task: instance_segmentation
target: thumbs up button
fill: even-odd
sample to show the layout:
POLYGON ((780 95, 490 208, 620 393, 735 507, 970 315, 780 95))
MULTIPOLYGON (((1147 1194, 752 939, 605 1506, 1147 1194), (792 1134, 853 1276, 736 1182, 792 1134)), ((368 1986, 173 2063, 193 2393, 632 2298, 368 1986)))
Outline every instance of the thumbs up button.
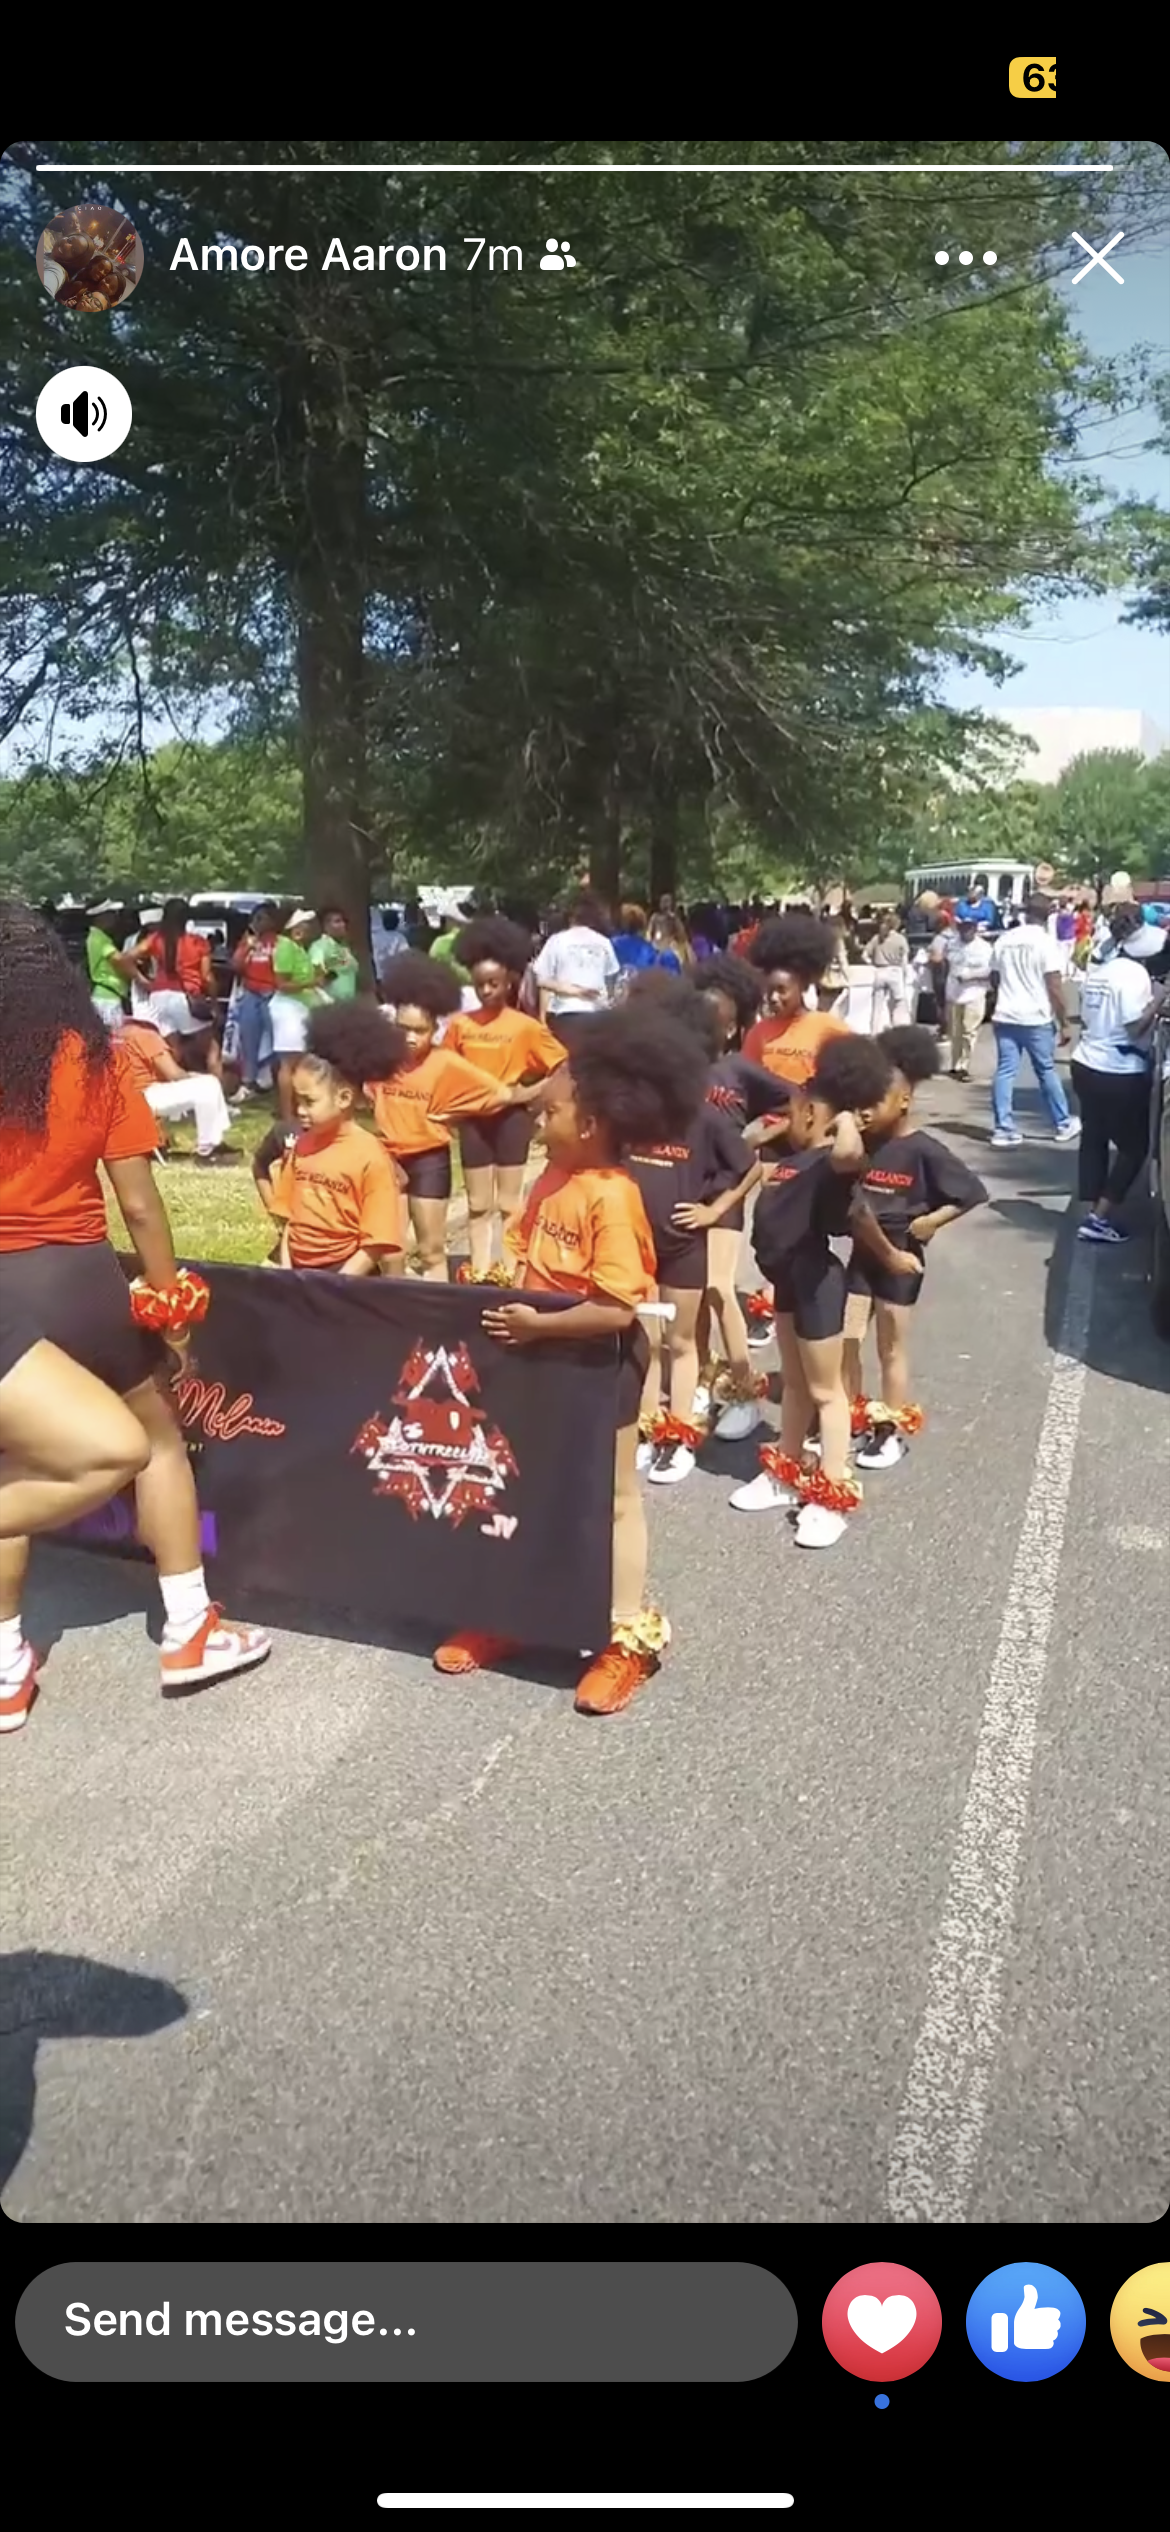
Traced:
POLYGON ((1080 2295, 1065 2276, 1036 2261, 1000 2268, 983 2280, 968 2304, 967 2333, 972 2349, 987 2369, 1014 2381, 1040 2380, 1064 2369, 1078 2353, 1085 2335, 1086 2317, 1080 2295))

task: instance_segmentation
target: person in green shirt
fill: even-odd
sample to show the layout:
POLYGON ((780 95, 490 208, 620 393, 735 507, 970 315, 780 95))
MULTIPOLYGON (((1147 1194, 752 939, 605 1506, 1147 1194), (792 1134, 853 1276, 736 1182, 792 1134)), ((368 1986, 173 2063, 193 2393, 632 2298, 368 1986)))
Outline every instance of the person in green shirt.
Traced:
POLYGON ((86 961, 92 1001, 108 1027, 116 1030, 125 1016, 127 981, 134 969, 134 959, 124 952, 120 938, 106 928, 106 921, 113 923, 117 932, 121 929, 115 917, 100 917, 90 912, 86 943, 86 961))
POLYGON ((292 1125, 294 1112, 293 1081, 298 1056, 306 1049, 309 1012, 329 1000, 310 951, 318 920, 313 910, 301 908, 288 917, 273 954, 274 988, 270 1003, 274 1057, 276 1061, 279 1111, 282 1123, 292 1125))
POLYGON ((461 918, 443 914, 439 932, 431 944, 430 953, 431 957, 448 966, 461 987, 470 988, 471 978, 459 964, 455 956, 455 945, 460 930, 470 911, 465 908, 461 918))
POLYGON ((349 928, 345 911, 335 906, 325 906, 318 910, 319 935, 312 943, 310 955, 320 983, 332 1002, 348 1001, 356 996, 359 980, 359 965, 357 957, 349 943, 349 928))

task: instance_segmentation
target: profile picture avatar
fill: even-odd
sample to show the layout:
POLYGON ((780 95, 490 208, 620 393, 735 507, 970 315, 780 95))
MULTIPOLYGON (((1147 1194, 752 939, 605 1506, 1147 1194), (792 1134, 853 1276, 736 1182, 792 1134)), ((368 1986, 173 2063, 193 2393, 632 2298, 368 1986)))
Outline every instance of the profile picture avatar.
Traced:
POLYGON ((54 215, 36 243, 36 267, 43 286, 58 307, 84 313, 108 313, 129 298, 142 274, 144 258, 141 241, 130 218, 112 205, 85 203, 54 215))

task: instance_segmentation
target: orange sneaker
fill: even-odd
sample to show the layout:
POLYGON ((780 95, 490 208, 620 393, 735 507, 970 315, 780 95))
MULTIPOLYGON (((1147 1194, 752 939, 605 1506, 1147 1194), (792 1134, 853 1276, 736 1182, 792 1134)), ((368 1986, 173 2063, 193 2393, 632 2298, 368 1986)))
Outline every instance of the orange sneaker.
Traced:
POLYGON ((163 1697, 178 1695, 262 1663, 272 1650, 270 1636, 261 1629, 227 1619, 217 1605, 211 1604, 194 1633, 182 1645, 163 1649, 161 1657, 161 1686, 163 1697))
POLYGON ((574 1701, 577 1712, 592 1714, 611 1714, 622 1710, 646 1681, 658 1671, 660 1664, 657 1654, 630 1649, 614 1641, 593 1660, 578 1685, 574 1701))
POLYGON ((513 1640, 468 1630, 458 1633, 440 1645, 433 1657, 433 1666, 444 1675, 467 1675, 481 1669, 494 1669, 519 1648, 513 1640))
POLYGON ((10 1733, 22 1728, 26 1722, 37 1694, 39 1659, 32 1646, 25 1642, 21 1649, 26 1658, 26 1665, 23 1676, 17 1685, 7 1684, 0 1696, 0 1732, 10 1733))

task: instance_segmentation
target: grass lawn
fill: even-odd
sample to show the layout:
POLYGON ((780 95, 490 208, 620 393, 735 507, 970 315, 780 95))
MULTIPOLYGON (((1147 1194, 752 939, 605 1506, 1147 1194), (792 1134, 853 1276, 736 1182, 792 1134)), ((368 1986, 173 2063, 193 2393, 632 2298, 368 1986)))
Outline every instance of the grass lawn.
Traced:
MULTIPOLYGON (((273 1246, 276 1231, 256 1192, 251 1169, 252 1155, 274 1121, 272 1111, 267 1101, 254 1103, 234 1115, 229 1147, 241 1154, 236 1167, 204 1169, 194 1163, 194 1128, 189 1120, 168 1126, 167 1161, 157 1172, 157 1183, 171 1223, 177 1255, 195 1261, 260 1265, 273 1246)), ((111 1238, 116 1249, 126 1249, 126 1234, 108 1187, 106 1196, 111 1238)), ((457 1144, 453 1152, 454 1191, 458 1197, 463 1189, 457 1144)), ((461 1209, 453 1226, 461 1238, 461 1209)))

